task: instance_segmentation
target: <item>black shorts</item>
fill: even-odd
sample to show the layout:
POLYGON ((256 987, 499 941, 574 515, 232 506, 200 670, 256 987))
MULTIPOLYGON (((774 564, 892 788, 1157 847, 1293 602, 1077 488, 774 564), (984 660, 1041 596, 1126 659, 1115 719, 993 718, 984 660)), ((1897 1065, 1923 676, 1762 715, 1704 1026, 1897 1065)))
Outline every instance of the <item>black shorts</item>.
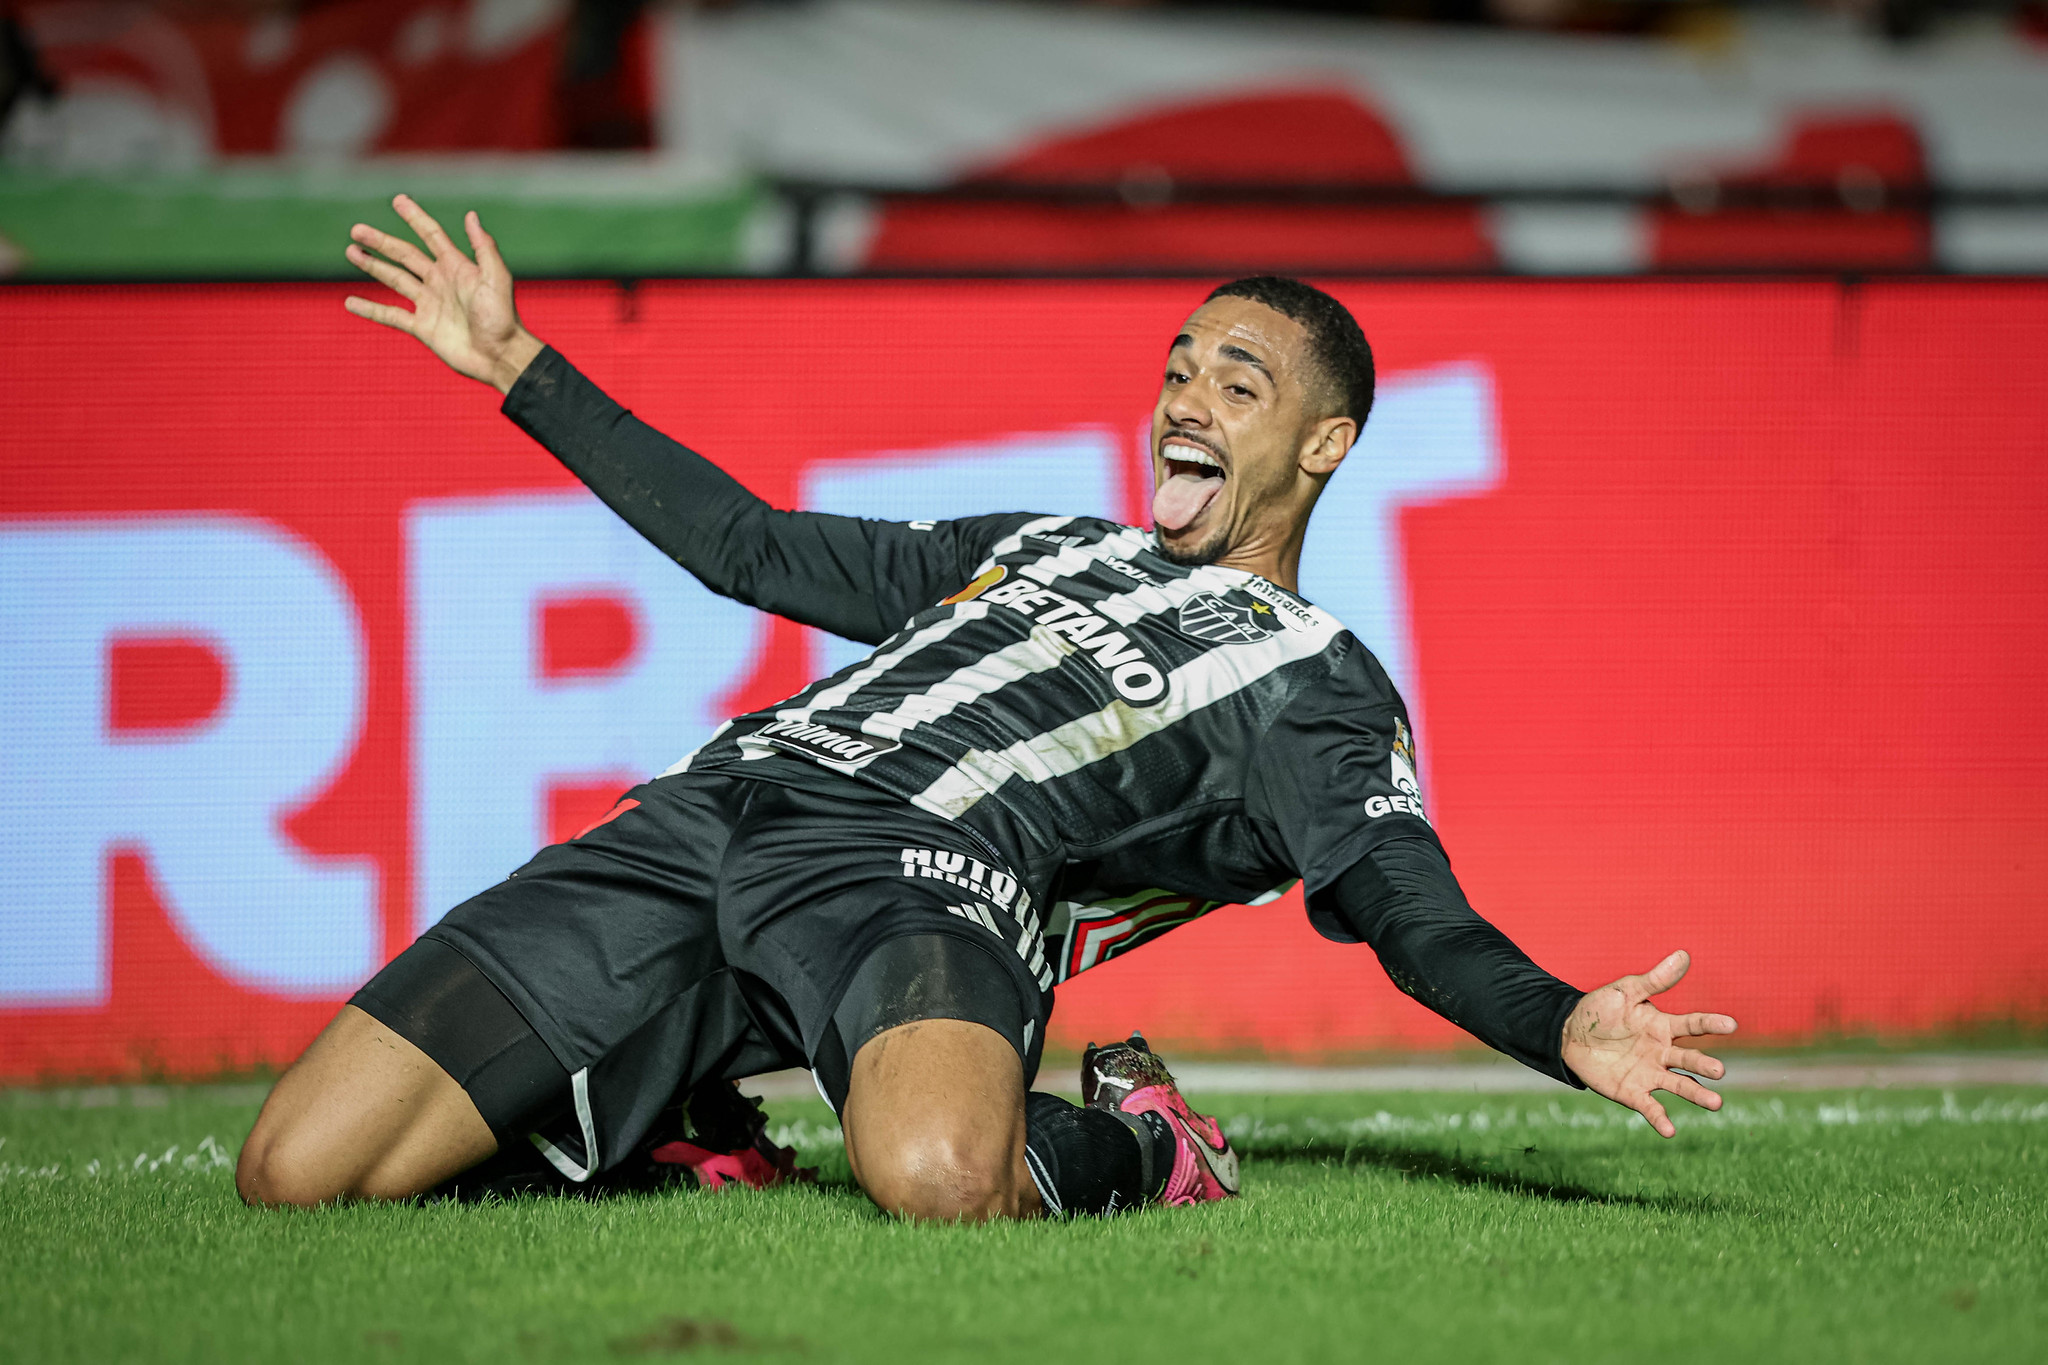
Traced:
POLYGON ((878 1031, 921 1018, 962 1018, 997 1029, 1019 1053, 1027 1084, 1036 1073, 1052 992, 1040 985, 1038 922, 1013 874, 962 828, 853 781, 780 757, 745 766, 664 777, 632 789, 607 820, 569 842, 549 846, 501 883, 458 906, 367 984, 352 1002, 415 1043, 463 1085, 500 1138, 561 1123, 576 1141, 567 1165, 594 1172, 631 1154, 678 1088, 790 1066, 811 1066, 834 1108, 843 1103, 852 1055, 878 1031))

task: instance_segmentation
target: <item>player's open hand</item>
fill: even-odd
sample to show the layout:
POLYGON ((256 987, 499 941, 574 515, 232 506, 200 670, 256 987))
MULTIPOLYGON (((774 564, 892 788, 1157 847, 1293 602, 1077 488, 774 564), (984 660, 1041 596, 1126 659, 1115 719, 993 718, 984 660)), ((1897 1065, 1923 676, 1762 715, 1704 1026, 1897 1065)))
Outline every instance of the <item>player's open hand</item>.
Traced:
POLYGON ((464 226, 476 259, 472 260, 450 238, 438 222, 406 194, 395 197, 393 207, 418 236, 425 249, 363 223, 353 226, 346 259, 414 305, 411 310, 350 295, 345 304, 349 312, 416 337, 459 374, 492 384, 505 393, 543 347, 519 322, 513 302, 513 280, 494 242, 473 210, 465 215, 464 226))
POLYGON ((1626 976, 1584 996, 1567 1021, 1563 1034, 1563 1060, 1588 1088, 1643 1115, 1659 1134, 1670 1139, 1677 1130, 1652 1091, 1665 1091, 1711 1111, 1721 1108, 1721 1096, 1673 1067, 1715 1080, 1726 1074, 1722 1062, 1688 1045, 1705 1037, 1735 1033, 1738 1023, 1729 1016, 1709 1013, 1667 1014, 1648 1002, 1650 997, 1675 987, 1689 968, 1689 954, 1675 951, 1646 974, 1626 976))

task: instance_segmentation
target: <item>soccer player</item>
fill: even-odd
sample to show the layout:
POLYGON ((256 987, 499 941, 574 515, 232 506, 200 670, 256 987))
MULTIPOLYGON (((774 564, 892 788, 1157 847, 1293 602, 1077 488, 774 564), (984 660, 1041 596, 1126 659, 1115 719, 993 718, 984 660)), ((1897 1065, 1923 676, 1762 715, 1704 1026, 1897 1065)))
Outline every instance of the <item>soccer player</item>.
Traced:
POLYGON ((464 221, 474 260, 408 197, 394 202, 422 245, 358 224, 347 257, 412 307, 348 298, 352 313, 416 337, 454 370, 503 392, 503 410, 647 539, 720 594, 875 647, 868 657, 771 708, 736 718, 597 823, 451 911, 364 987, 274 1088, 242 1152, 237 1186, 255 1204, 389 1198, 500 1180, 522 1164, 565 1186, 589 1188, 664 1160, 689 1165, 703 1182, 768 1183, 788 1171, 753 1127, 705 1118, 731 1108, 731 1080, 781 1066, 809 1066, 841 1118, 852 1173, 880 1209, 918 1219, 1024 1217, 1220 1199, 1238 1191, 1237 1159, 1214 1121, 1191 1111, 1141 1038, 1086 1053, 1081 1106, 1031 1090, 1057 981, 1221 904, 1270 900, 1299 879, 1313 925, 1336 943, 1369 943, 1397 986, 1507 1055, 1639 1111, 1662 1136, 1675 1132, 1656 1090, 1714 1109, 1721 1064, 1690 1044, 1736 1027, 1722 1014, 1667 1015, 1649 1002, 1685 974, 1685 953, 1585 994, 1544 972, 1468 905, 1425 814, 1404 704, 1367 647, 1294 589, 1309 514, 1367 420, 1375 377, 1366 337, 1334 298, 1296 281, 1261 276, 1217 287, 1172 336, 1152 422, 1153 532, 1092 518, 1022 513, 897 524, 773 509, 706 460, 641 423, 520 325, 508 269, 474 213, 464 221))

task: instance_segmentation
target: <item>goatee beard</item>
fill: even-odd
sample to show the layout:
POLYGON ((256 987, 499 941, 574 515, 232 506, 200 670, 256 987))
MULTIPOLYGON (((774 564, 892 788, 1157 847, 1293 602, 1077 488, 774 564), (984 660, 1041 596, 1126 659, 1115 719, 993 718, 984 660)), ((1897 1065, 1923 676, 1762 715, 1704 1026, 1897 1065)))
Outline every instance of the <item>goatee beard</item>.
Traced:
POLYGON ((1158 552, 1170 562, 1183 567, 1200 567, 1215 563, 1226 550, 1225 537, 1221 535, 1212 536, 1207 543, 1192 547, 1177 549, 1169 544, 1161 533, 1155 527, 1154 538, 1158 552))

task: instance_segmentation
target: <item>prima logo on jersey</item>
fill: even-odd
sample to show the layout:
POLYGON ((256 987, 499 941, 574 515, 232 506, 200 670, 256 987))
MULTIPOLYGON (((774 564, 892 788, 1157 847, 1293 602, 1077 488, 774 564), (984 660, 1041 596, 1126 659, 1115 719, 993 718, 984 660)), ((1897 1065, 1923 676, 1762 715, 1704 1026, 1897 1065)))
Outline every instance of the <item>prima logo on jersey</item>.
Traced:
POLYGON ((811 758, 825 765, 845 769, 856 768, 883 754, 899 749, 899 743, 850 734, 832 727, 809 721, 775 720, 740 741, 743 745, 752 742, 761 743, 811 758))
POLYGON ((980 600, 1008 607, 1055 634, 1066 636, 1103 668, 1119 696, 1129 703, 1147 704, 1161 700, 1169 690, 1164 672, 1125 634, 1085 604, 1021 578, 984 592, 980 600))
POLYGON ((1233 592, 1227 597, 1205 592, 1194 595, 1181 605, 1179 616, 1180 629, 1187 634, 1212 643, 1239 644, 1257 643, 1278 633, 1284 628, 1272 607, 1263 601, 1242 599, 1244 594, 1233 592))
POLYGON ((1021 889, 1017 879, 973 857, 938 849, 905 847, 901 853, 903 876, 940 880, 969 891, 976 896, 985 896, 1007 911, 1021 889))

